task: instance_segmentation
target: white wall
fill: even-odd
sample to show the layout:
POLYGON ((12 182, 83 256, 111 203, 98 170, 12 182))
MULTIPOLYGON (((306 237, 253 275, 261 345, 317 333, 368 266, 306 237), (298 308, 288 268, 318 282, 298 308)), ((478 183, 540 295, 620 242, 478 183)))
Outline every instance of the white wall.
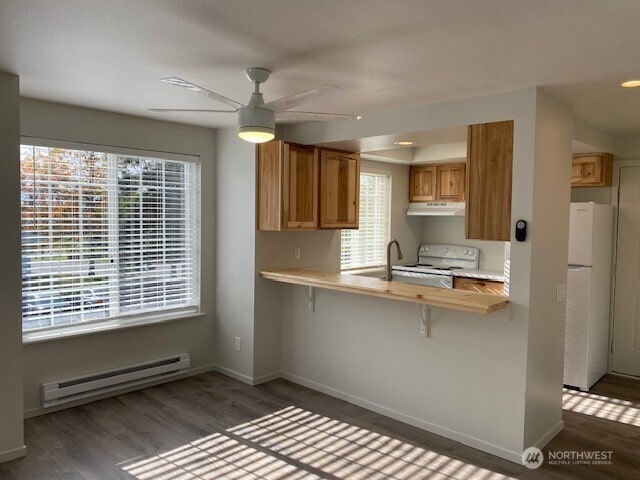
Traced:
POLYGON ((612 187, 580 187, 571 189, 571 202, 587 202, 591 201, 596 203, 607 204, 611 203, 612 187))
POLYGON ((466 159, 467 153, 467 146, 466 142, 462 142, 443 144, 429 145, 421 147, 415 147, 413 156, 412 163, 434 163, 456 161, 466 159))
POLYGON ((464 217, 424 217, 423 222, 422 238, 425 243, 444 243, 476 247, 480 249, 480 269, 503 271, 504 267, 504 256, 505 242, 475 240, 465 239, 465 221, 464 217))
POLYGON ((74 142, 86 142, 94 144, 196 155, 200 156, 202 189, 201 198, 201 250, 202 310, 206 314, 202 317, 178 320, 160 324, 25 345, 24 350, 24 406, 27 415, 40 413, 41 401, 40 384, 46 382, 183 352, 191 353, 193 373, 211 369, 214 359, 214 316, 215 220, 215 134, 213 130, 52 103, 22 99, 20 135, 74 142))
POLYGON ((14 75, 0 73, 0 205, 0 224, 3 228, 0 261, 0 386, 0 462, 12 459, 24 454, 22 410, 23 412, 23 358, 21 330, 21 279, 20 224, 19 121, 20 117, 19 94, 19 78, 14 75))
POLYGON ((640 139, 638 135, 634 135, 621 138, 618 143, 619 147, 614 153, 616 153, 615 159, 637 159, 640 155, 640 139))

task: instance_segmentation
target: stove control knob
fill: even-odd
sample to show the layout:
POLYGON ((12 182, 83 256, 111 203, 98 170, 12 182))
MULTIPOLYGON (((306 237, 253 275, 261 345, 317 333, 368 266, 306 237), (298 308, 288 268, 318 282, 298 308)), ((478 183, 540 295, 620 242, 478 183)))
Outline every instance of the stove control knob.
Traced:
POLYGON ((463 255, 466 255, 470 253, 467 249, 465 249, 462 251, 463 255))
POLYGON ((424 246, 423 251, 428 252, 430 251, 430 247, 425 247, 424 246))
POLYGON ((449 249, 445 247, 443 250, 443 253, 448 253, 449 249))

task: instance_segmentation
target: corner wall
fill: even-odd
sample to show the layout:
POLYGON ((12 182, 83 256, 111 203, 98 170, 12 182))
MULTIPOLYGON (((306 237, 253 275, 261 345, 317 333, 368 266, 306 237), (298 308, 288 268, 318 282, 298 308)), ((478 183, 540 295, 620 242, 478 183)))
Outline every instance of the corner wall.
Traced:
POLYGON ((255 287, 256 188, 255 145, 238 139, 236 128, 227 128, 217 131, 216 174, 216 200, 217 209, 215 235, 216 266, 215 273, 215 286, 211 293, 215 298, 215 338, 212 348, 214 352, 216 369, 244 382, 252 383, 254 375, 254 321, 255 287), (235 337, 241 337, 241 351, 235 351, 235 337))
POLYGON ((0 224, 3 230, 2 237, 2 252, 0 262, 0 386, 0 462, 11 460, 25 454, 23 434, 23 360, 21 314, 21 275, 20 196, 19 139, 20 129, 19 80, 17 76, 0 72, 0 206, 0 224))
POLYGON ((538 89, 536 100, 535 148, 533 180, 533 211, 529 231, 533 258, 537 259, 531 265, 530 313, 527 340, 527 361, 526 380, 524 446, 540 446, 546 443, 562 429, 562 396, 566 305, 564 298, 557 299, 556 288, 567 283, 568 246, 571 164, 571 141, 573 129, 573 117, 571 109, 565 104, 538 89))
MULTIPOLYGON (((191 353, 191 373, 202 372, 212 369, 214 353, 214 322, 215 214, 215 131, 207 129, 101 111, 22 98, 20 135, 73 142, 83 142, 127 148, 198 155, 201 161, 201 300, 203 316, 176 320, 163 323, 28 344, 24 348, 24 408, 27 417, 42 413, 41 384, 47 382, 184 352, 191 353)), ((19 322, 19 311, 14 317, 19 322)), ((20 245, 19 237, 15 246, 20 245)))

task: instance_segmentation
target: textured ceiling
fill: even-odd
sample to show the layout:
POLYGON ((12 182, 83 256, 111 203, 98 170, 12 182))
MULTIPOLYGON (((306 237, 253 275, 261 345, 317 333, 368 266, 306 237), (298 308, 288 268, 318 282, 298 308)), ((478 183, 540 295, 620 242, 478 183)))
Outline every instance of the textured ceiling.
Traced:
POLYGON ((303 109, 361 114, 540 85, 572 104, 579 118, 618 135, 640 133, 640 90, 623 90, 616 85, 622 80, 640 77, 640 0, 348 0, 180 0, 0 0, 0 69, 20 75, 23 96, 213 127, 234 124, 233 114, 151 114, 149 107, 218 108, 225 106, 158 81, 161 77, 179 76, 240 101, 247 101, 251 87, 242 72, 246 66, 266 66, 275 72, 263 88, 267 100, 327 82, 345 88, 343 94, 318 99, 303 109))

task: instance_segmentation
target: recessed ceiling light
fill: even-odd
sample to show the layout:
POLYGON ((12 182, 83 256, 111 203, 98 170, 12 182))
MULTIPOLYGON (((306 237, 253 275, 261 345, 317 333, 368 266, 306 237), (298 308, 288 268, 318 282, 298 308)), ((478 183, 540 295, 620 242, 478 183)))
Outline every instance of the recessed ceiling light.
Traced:
POLYGON ((415 143, 411 141, 397 141, 393 143, 396 145, 405 146, 413 145, 415 143))
POLYGON ((636 80, 638 79, 634 80, 631 80, 621 83, 621 87, 628 88, 635 88, 640 87, 640 80, 636 80))

